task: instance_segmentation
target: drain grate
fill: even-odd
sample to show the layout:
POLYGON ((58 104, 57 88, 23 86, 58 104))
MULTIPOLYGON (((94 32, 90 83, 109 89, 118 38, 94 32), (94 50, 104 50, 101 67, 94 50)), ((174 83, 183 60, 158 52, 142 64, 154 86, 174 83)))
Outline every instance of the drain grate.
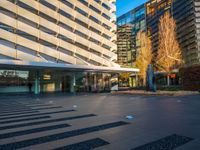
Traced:
POLYGON ((176 148, 187 143, 192 140, 194 139, 187 137, 174 134, 166 137, 153 142, 143 145, 133 149, 131 150, 171 150, 176 148))
POLYGON ((60 121, 64 121, 76 119, 91 117, 96 116, 95 114, 88 114, 84 115, 70 117, 62 118, 55 119, 51 119, 42 121, 34 122, 19 124, 11 125, 0 127, 0 130, 2 130, 16 128, 28 126, 37 125, 48 123, 51 123, 60 121))
POLYGON ((26 115, 28 114, 18 116, 6 117, 4 117, 0 118, 0 120, 4 120, 9 119, 18 118, 29 117, 34 116, 47 115, 60 113, 71 112, 76 110, 72 109, 70 110, 66 110, 58 111, 50 112, 42 113, 30 114, 26 115))
POLYGON ((43 127, 37 128, 27 130, 12 132, 7 133, 3 134, 0 134, 0 139, 3 139, 13 137, 25 135, 35 133, 47 131, 58 129, 63 128, 71 126, 67 124, 60 124, 58 125, 47 126, 43 127))
POLYGON ((44 143, 58 140, 71 137, 85 134, 98 131, 104 130, 108 129, 125 125, 129 124, 129 123, 121 121, 117 122, 116 122, 94 126, 86 128, 79 129, 66 132, 50 135, 37 138, 21 141, 7 144, 1 145, 0 144, 0 149, 17 149, 26 147, 30 146, 44 143))
POLYGON ((110 144, 110 143, 107 142, 99 138, 94 138, 96 139, 93 139, 85 141, 78 143, 74 143, 76 144, 69 145, 62 147, 54 149, 55 150, 89 150, 99 147, 110 144))

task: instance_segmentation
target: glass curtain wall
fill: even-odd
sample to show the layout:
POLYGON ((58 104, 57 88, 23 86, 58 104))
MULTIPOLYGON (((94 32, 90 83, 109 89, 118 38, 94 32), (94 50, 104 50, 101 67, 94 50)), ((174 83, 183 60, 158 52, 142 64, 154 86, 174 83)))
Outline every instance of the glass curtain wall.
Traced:
POLYGON ((38 94, 40 93, 59 92, 99 92, 110 91, 111 87, 111 83, 110 82, 111 78, 111 74, 109 73, 87 72, 71 72, 56 70, 0 70, 0 93, 12 93, 10 92, 18 93, 23 93, 21 92, 28 93, 26 92, 38 94))
POLYGON ((7 92, 5 93, 14 92, 28 92, 29 90, 28 85, 29 71, 10 70, 0 70, 0 93, 4 93, 7 92))

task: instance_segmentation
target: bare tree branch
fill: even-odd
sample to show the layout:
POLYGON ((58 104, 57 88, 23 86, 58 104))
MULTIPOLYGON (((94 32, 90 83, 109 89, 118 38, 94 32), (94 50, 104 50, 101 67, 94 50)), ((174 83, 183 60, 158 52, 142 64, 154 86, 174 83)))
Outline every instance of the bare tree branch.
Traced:
POLYGON ((177 69, 177 68, 182 62, 182 58, 180 46, 177 40, 176 33, 176 24, 175 20, 171 16, 169 12, 167 12, 160 18, 159 29, 159 44, 157 53, 156 60, 155 62, 159 65, 156 65, 161 67, 158 67, 159 71, 163 71, 167 73, 170 73, 173 69, 177 69))

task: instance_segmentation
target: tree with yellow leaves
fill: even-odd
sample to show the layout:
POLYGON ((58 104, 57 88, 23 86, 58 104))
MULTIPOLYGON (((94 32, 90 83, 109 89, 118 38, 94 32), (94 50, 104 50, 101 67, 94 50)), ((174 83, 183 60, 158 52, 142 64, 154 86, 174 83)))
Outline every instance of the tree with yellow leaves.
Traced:
POLYGON ((146 84, 146 73, 148 66, 151 62, 152 58, 152 44, 150 39, 146 33, 141 31, 139 33, 138 31, 137 38, 138 42, 139 40, 140 46, 140 47, 137 58, 136 59, 136 67, 140 69, 139 76, 140 80, 141 78, 143 82, 143 86, 147 85, 146 84))
POLYGON ((177 40, 176 31, 176 23, 172 16, 171 16, 169 12, 167 12, 160 18, 159 29, 159 44, 156 59, 156 61, 155 61, 157 65, 156 65, 159 71, 167 73, 167 83, 169 86, 169 74, 173 71, 171 70, 177 69, 180 65, 182 61, 181 50, 179 44, 177 40))

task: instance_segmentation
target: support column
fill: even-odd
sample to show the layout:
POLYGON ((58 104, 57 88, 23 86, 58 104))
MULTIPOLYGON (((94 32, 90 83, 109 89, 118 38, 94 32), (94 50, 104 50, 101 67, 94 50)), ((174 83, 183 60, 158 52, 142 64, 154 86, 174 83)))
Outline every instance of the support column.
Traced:
POLYGON ((40 84, 39 71, 36 71, 35 75, 34 88, 34 94, 38 95, 40 92, 40 84))
POLYGON ((89 92, 89 73, 86 73, 85 76, 85 91, 88 92, 89 92))
POLYGON ((70 91, 71 93, 75 93, 76 91, 75 92, 76 80, 75 73, 73 73, 71 77, 70 84, 70 91))

